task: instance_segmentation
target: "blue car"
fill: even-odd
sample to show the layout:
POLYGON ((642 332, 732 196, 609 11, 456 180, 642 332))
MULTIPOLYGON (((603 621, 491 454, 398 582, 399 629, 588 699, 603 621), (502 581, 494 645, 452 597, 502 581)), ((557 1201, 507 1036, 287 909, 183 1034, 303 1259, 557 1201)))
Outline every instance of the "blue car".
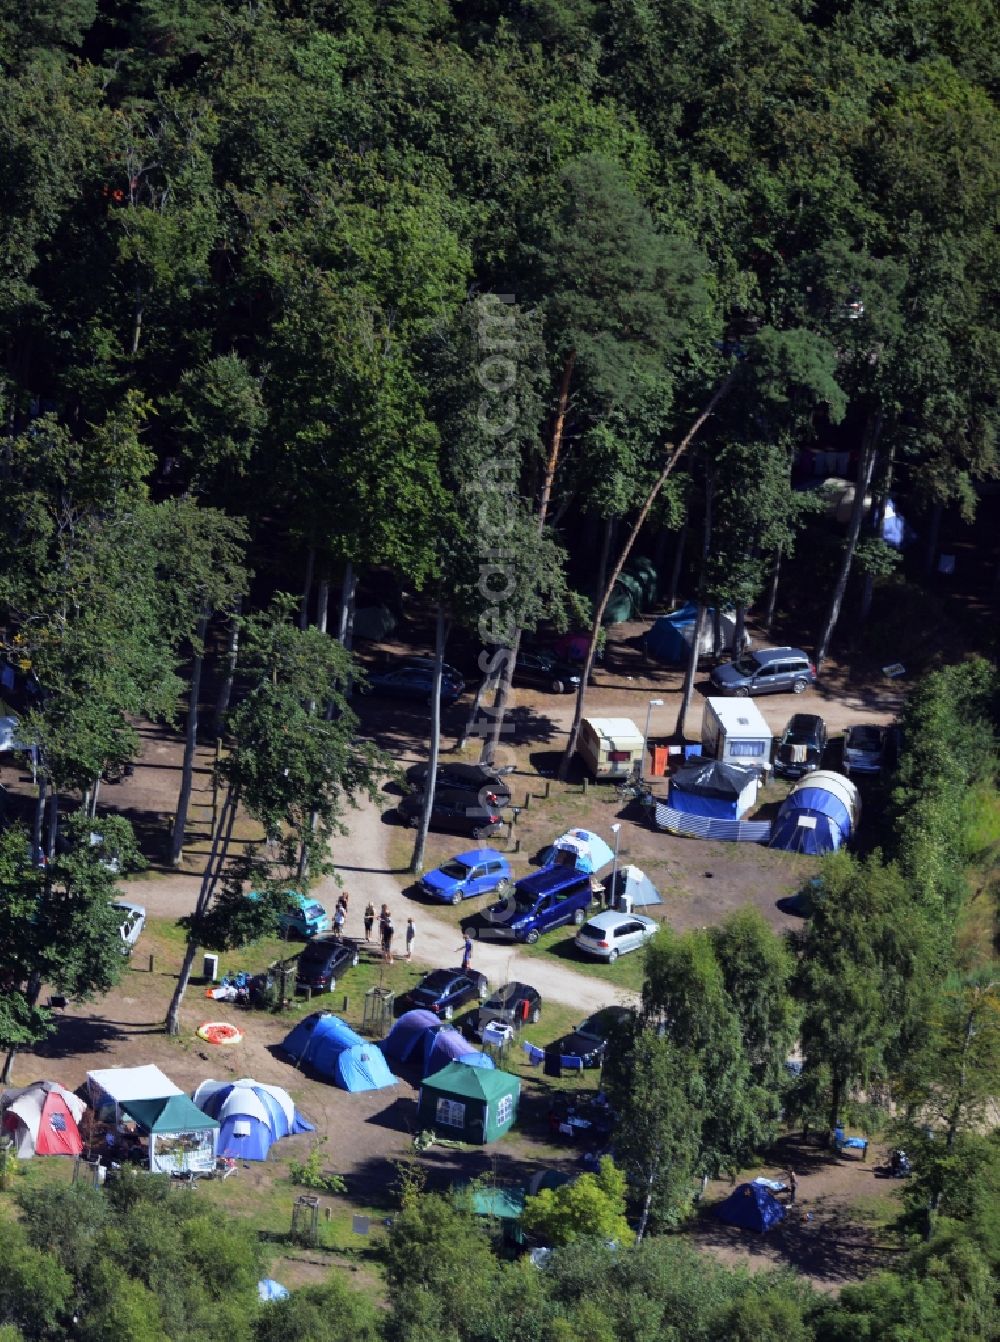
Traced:
POLYGON ((484 1002, 489 996, 488 979, 473 969, 436 969, 429 974, 414 988, 397 999, 402 1010, 424 1009, 429 1010, 445 1020, 452 1020, 455 1011, 472 1002, 484 1002))
POLYGON ((482 848, 460 854, 423 877, 419 884, 421 892, 435 900, 456 905, 465 899, 489 892, 505 893, 510 888, 512 873, 509 864, 501 854, 491 848, 482 848))
MULTIPOLYGON (((371 674, 364 688, 365 692, 427 703, 431 701, 434 667, 433 658, 409 658, 382 672, 371 674)), ((451 705, 461 696, 465 688, 463 679, 455 669, 445 664, 442 669, 441 702, 445 705, 451 705)))

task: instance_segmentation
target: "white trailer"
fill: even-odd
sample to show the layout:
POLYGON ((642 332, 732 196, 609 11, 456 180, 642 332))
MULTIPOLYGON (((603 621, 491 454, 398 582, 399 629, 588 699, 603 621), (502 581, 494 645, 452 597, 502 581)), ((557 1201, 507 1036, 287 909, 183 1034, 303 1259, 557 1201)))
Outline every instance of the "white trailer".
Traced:
POLYGON ((595 779, 626 778, 635 769, 641 768, 643 757, 643 735, 632 720, 619 718, 591 718, 582 720, 577 747, 577 752, 595 779))
POLYGON ((754 702, 748 698, 709 697, 705 703, 702 726, 702 748, 703 756, 739 765, 757 768, 766 773, 771 767, 772 733, 766 721, 754 702))

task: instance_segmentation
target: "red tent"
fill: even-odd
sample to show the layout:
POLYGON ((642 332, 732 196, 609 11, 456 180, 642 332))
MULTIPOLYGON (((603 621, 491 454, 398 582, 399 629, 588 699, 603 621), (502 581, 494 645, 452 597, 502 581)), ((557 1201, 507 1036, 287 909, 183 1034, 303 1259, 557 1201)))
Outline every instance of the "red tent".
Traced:
POLYGON ((24 1159, 37 1155, 81 1155, 84 1146, 77 1127, 86 1106, 79 1098, 56 1082, 40 1081, 19 1090, 5 1091, 0 1096, 0 1130, 13 1137, 17 1157, 24 1159))

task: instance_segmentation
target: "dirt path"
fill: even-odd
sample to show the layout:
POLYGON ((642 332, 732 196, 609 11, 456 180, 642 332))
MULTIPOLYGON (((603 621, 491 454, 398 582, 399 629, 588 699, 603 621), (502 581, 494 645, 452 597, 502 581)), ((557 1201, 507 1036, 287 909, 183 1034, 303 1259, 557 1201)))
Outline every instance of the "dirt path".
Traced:
MULTIPOLYGON (((407 917, 413 915, 418 934, 413 953, 418 960, 440 966, 455 966, 461 962, 461 938, 453 926, 435 917, 433 910, 422 905, 417 908, 402 895, 398 878, 405 873, 391 871, 387 856, 387 830, 381 819, 380 806, 366 803, 348 815, 349 837, 337 839, 337 852, 354 854, 355 862, 338 865, 343 887, 350 895, 347 935, 361 936, 363 909, 370 898, 378 910, 383 903, 388 904, 395 926, 395 948, 402 949, 407 917)), ((537 957, 528 958, 510 946, 476 942, 472 964, 495 985, 514 978, 529 982, 546 998, 579 1007, 581 1016, 605 1006, 635 1002, 636 994, 537 957)), ((124 882, 128 898, 145 905, 150 913, 163 917, 179 917, 191 911, 198 887, 198 879, 191 875, 173 875, 154 880, 124 882)), ((311 891, 331 911, 340 889, 333 878, 326 878, 311 891)))

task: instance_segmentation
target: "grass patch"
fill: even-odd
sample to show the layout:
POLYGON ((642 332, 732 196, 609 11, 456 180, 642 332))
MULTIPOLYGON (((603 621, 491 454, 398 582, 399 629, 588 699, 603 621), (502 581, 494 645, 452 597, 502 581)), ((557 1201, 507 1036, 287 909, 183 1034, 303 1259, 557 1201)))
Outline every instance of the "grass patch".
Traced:
POLYGON ((1000 794, 990 787, 980 786, 971 790, 965 801, 963 819, 963 832, 966 849, 972 862, 984 860, 995 861, 996 851, 1000 845, 1000 794))

